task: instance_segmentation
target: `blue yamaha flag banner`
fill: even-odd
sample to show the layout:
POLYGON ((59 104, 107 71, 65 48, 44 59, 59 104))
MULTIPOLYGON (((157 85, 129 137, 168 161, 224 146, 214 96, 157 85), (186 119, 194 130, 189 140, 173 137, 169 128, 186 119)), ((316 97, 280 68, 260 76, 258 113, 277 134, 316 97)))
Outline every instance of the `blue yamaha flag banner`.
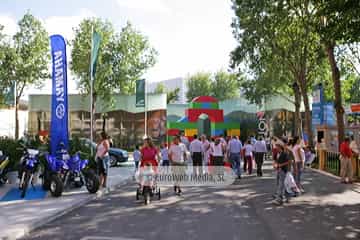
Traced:
POLYGON ((68 106, 67 83, 67 73, 66 50, 66 46, 64 38, 60 35, 53 35, 50 37, 51 43, 52 69, 52 89, 51 112, 51 129, 50 133, 51 149, 51 154, 55 154, 57 150, 64 147, 68 150, 68 106), (61 146, 63 142, 64 146, 61 146))

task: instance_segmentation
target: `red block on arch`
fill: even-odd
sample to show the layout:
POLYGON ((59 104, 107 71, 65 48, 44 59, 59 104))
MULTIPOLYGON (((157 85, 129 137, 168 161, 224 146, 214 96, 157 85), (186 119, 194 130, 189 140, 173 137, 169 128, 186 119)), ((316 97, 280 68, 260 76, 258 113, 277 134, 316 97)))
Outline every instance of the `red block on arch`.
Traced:
POLYGON ((224 122, 224 118, 223 111, 222 109, 187 109, 186 111, 186 115, 188 118, 189 122, 197 122, 198 119, 201 114, 205 114, 208 115, 211 122, 224 122))
POLYGON ((168 129, 167 131, 167 135, 172 136, 174 136, 180 134, 180 130, 178 129, 168 129))

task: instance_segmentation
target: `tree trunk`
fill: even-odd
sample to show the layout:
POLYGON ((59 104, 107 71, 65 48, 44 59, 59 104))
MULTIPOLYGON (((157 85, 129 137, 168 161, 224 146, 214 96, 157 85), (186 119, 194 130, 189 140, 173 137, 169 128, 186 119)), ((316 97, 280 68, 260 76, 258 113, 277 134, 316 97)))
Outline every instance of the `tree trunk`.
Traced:
POLYGON ((332 73, 333 84, 335 99, 334 103, 336 111, 337 122, 338 134, 338 142, 339 146, 344 141, 345 133, 344 116, 343 118, 344 113, 344 110, 342 106, 341 86, 340 77, 340 72, 337 66, 336 60, 335 59, 334 52, 335 44, 331 43, 326 43, 326 50, 332 73))
POLYGON ((307 88, 307 82, 305 68, 302 68, 304 69, 300 72, 298 80, 300 87, 300 91, 302 96, 305 109, 305 117, 304 130, 308 137, 308 144, 311 148, 312 147, 314 146, 313 137, 312 126, 312 122, 310 106, 307 88))
POLYGON ((103 116, 103 120, 102 129, 103 132, 107 132, 105 131, 106 129, 106 118, 107 117, 103 116))
POLYGON ((15 140, 19 139, 19 115, 18 117, 19 113, 18 115, 19 107, 20 97, 16 97, 15 112, 15 140))
POLYGON ((300 136, 301 130, 301 117, 300 113, 301 99, 301 95, 300 90, 297 84, 295 84, 294 83, 293 88, 295 99, 295 104, 294 102, 295 108, 294 126, 294 135, 296 136, 300 136))

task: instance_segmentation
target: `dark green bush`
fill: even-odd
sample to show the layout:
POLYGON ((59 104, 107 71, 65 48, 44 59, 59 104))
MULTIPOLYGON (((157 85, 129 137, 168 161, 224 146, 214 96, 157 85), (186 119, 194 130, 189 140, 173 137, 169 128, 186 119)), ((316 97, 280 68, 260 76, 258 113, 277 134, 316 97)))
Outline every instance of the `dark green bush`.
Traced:
POLYGON ((5 155, 9 156, 10 161, 9 166, 10 170, 12 171, 16 171, 20 162, 21 156, 22 158, 23 151, 21 150, 21 146, 19 142, 13 139, 7 138, 3 138, 1 139, 0 140, 0 149, 5 155))

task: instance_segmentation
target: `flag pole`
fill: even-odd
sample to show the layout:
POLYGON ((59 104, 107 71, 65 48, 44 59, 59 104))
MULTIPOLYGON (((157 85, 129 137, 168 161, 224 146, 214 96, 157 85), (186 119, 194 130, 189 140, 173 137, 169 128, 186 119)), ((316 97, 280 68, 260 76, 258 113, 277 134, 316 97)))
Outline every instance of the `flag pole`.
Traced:
MULTIPOLYGON (((91 46, 90 63, 90 140, 92 145, 93 139, 93 72, 92 55, 91 57, 93 50, 93 40, 94 28, 92 25, 91 36, 91 46)), ((93 156, 93 147, 91 147, 91 156, 93 156)))
POLYGON ((145 88, 145 97, 144 102, 145 102, 144 106, 145 112, 145 136, 143 137, 147 138, 147 88, 146 79, 144 80, 145 88))
POLYGON ((17 85, 15 80, 14 82, 14 111, 15 123, 14 121, 15 125, 15 129, 14 127, 15 130, 14 135, 14 140, 16 136, 16 113, 17 97, 17 85))

